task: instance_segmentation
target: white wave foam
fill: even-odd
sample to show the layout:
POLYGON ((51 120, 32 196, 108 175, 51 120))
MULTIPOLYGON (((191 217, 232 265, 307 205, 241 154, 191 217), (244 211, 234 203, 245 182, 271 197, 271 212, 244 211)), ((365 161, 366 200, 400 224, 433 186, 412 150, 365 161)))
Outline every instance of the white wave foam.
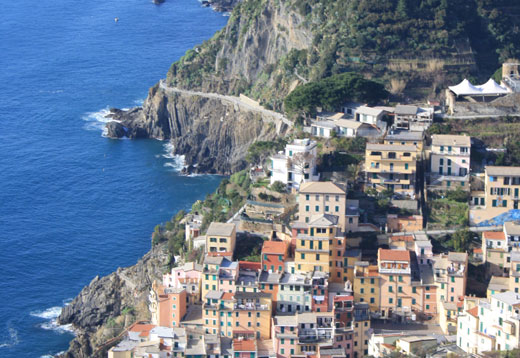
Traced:
POLYGON ((133 101, 134 104, 138 106, 142 106, 145 100, 144 98, 140 99, 137 99, 133 101))
POLYGON ((54 306, 45 310, 39 311, 34 311, 29 314, 32 316, 37 317, 45 319, 54 319, 58 317, 61 312, 62 307, 58 306, 54 306))
POLYGON ((174 147, 172 143, 170 142, 164 144, 163 147, 166 153, 162 155, 164 158, 171 159, 175 158, 174 151, 174 147))
POLYGON ((7 341, 8 342, 0 343, 0 348, 7 348, 12 347, 18 344, 19 342, 18 334, 17 330, 11 327, 8 328, 9 336, 9 340, 7 341))
POLYGON ((185 156, 183 155, 176 155, 172 158, 173 160, 172 162, 168 162, 163 165, 166 167, 170 167, 174 169, 174 171, 180 172, 186 166, 185 163, 185 156))
MULTIPOLYGON (((59 333, 74 333, 74 331, 71 324, 61 325, 58 324, 57 319, 61 312, 62 307, 58 306, 54 306, 45 310, 38 311, 34 311, 30 313, 31 316, 41 318, 47 321, 37 325, 41 328, 45 330, 52 330, 59 333)), ((64 305, 68 305, 72 300, 68 299, 64 301, 64 305)))
POLYGON ((86 123, 84 127, 86 130, 93 131, 102 131, 102 136, 106 137, 107 135, 106 123, 113 121, 118 121, 111 118, 106 117, 110 112, 108 107, 100 110, 96 112, 89 112, 85 114, 82 118, 86 123))
POLYGON ((61 334, 68 333, 75 333, 71 324, 61 325, 58 324, 56 320, 50 320, 39 325, 39 327, 45 330, 51 330, 61 334))
POLYGON ((163 145, 164 151, 165 149, 165 154, 162 154, 162 157, 170 160, 172 160, 165 163, 164 164, 165 167, 169 167, 174 169, 172 170, 179 172, 186 166, 185 163, 185 156, 183 155, 178 155, 174 154, 174 148, 173 143, 169 142, 163 145))

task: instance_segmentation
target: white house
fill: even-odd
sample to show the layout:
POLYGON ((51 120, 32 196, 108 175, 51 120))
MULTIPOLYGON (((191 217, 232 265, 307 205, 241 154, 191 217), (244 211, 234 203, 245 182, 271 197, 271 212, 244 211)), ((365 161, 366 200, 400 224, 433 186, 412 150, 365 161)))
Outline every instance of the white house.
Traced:
POLYGON ((331 121, 326 120, 323 120, 319 121, 312 121, 311 126, 311 133, 313 136, 317 136, 327 138, 329 138, 333 136, 333 132, 337 131, 336 125, 331 121))
POLYGON ((356 109, 355 116, 355 120, 359 122, 365 123, 376 126, 380 129, 384 131, 387 125, 383 120, 383 118, 386 112, 382 109, 369 107, 365 106, 362 106, 356 109))
POLYGON ((520 347, 520 334, 519 330, 520 326, 520 294, 511 291, 508 291, 492 295, 489 301, 483 299, 479 301, 478 305, 466 310, 458 316, 457 345, 466 352, 472 354, 478 354, 486 351, 497 350, 510 350, 520 347))
POLYGON ((293 188, 298 189, 302 182, 313 181, 319 180, 319 176, 316 169, 317 147, 316 142, 309 139, 296 139, 290 144, 286 145, 285 152, 281 152, 271 157, 271 169, 272 173, 270 183, 272 184, 277 181, 279 181, 287 185, 288 188, 293 188))

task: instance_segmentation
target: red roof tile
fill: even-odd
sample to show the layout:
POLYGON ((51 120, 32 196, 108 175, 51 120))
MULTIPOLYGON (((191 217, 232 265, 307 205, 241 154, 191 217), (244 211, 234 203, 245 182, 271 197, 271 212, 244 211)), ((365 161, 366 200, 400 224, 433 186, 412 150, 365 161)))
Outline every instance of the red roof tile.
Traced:
POLYGON ((379 254, 378 256, 380 260, 395 261, 405 261, 409 262, 410 260, 410 252, 407 250, 399 250, 383 249, 379 249, 379 254))
POLYGON ((411 235, 395 235, 397 236, 392 236, 391 239, 393 241, 405 241, 410 242, 414 241, 414 237, 411 235))
POLYGON ((234 293, 225 292, 225 294, 224 292, 221 298, 223 300, 229 301, 233 300, 234 296, 234 293))
POLYGON ((504 232, 498 232, 486 231, 488 232, 483 232, 483 236, 485 239, 500 240, 506 240, 506 238, 504 232))
POLYGON ((256 340, 250 340, 246 339, 242 340, 238 339, 234 339, 233 342, 233 350, 236 351, 255 352, 256 350, 256 340))
POLYGON ((261 268, 261 263, 259 262, 240 261, 239 261, 239 269, 254 270, 260 270, 261 268))
POLYGON ((287 245, 285 242, 281 241, 264 241, 262 249, 262 254, 274 254, 281 255, 285 254, 285 253, 287 249, 287 245))
POLYGON ((478 254, 482 254, 483 252, 482 248, 474 248, 473 251, 473 253, 478 254))
POLYGON ((477 318, 478 318, 478 306, 476 306, 472 308, 468 310, 467 309, 467 313, 468 313, 473 316, 477 318))

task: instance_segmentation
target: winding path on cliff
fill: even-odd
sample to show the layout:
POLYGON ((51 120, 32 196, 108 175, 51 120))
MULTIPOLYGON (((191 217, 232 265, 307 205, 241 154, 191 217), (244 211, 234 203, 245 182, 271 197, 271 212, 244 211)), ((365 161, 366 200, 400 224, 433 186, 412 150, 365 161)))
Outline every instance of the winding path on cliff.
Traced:
POLYGON ((197 96, 214 99, 218 99, 238 106, 247 111, 256 112, 271 118, 281 121, 288 126, 291 127, 293 126, 293 122, 286 118, 283 114, 270 110, 266 109, 260 105, 256 106, 246 102, 246 101, 239 97, 226 95, 222 95, 217 93, 208 93, 204 92, 187 90, 169 86, 166 84, 163 78, 159 83, 159 87, 165 92, 182 94, 192 96, 197 96))

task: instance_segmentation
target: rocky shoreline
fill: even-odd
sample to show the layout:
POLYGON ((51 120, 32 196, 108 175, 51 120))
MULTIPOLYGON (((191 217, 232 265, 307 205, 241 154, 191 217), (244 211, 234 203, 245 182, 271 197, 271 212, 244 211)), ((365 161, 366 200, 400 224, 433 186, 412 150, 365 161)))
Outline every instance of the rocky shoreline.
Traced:
POLYGON ((246 164, 244 159, 250 145, 259 139, 266 140, 272 140, 280 135, 284 135, 288 128, 282 124, 255 112, 245 111, 236 106, 221 100, 196 96, 166 93, 157 85, 150 89, 149 94, 142 107, 133 108, 127 111, 112 109, 108 117, 115 120, 107 124, 107 132, 109 137, 116 138, 126 137, 135 139, 140 138, 150 138, 164 140, 170 140, 174 148, 174 154, 184 155, 186 164, 185 174, 204 173, 229 175, 244 168, 246 164))

